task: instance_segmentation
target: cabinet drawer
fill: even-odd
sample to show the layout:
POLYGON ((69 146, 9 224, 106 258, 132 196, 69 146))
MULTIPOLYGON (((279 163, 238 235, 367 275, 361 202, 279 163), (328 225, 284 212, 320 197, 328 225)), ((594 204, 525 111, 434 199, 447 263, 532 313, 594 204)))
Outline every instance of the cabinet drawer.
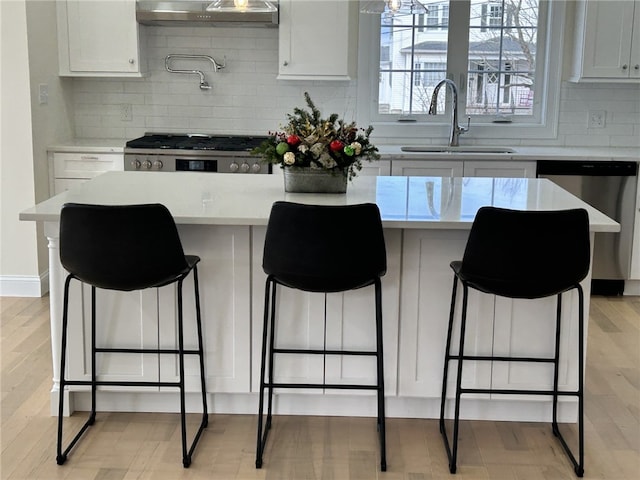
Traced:
POLYGON ((75 178, 90 179, 106 171, 119 170, 124 170, 124 155, 121 153, 53 153, 54 173, 54 178, 75 178))

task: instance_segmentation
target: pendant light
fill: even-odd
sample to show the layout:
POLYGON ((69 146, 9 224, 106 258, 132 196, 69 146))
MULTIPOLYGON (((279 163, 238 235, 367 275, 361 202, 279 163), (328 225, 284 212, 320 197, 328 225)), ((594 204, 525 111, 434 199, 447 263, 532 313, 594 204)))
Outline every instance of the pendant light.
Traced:
POLYGON ((424 14, 428 13, 428 8, 423 5, 420 1, 416 0, 373 0, 364 4, 361 10, 361 13, 377 14, 383 14, 392 16, 396 14, 424 14))
POLYGON ((265 0, 216 0, 206 7, 206 11, 221 12, 245 12, 260 13, 277 12, 277 7, 272 2, 265 0))

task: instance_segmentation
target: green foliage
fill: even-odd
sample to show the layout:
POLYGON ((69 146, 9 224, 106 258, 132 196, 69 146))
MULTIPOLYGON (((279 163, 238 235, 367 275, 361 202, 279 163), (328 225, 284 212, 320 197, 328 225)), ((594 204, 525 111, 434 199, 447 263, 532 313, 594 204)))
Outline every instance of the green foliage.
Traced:
POLYGON ((311 99, 309 93, 305 92, 305 100, 309 109, 294 107, 293 114, 287 114, 288 123, 281 131, 269 132, 269 138, 253 150, 253 154, 261 156, 265 162, 285 166, 309 167, 334 171, 346 171, 350 180, 362 169, 362 160, 370 161, 379 159, 378 149, 368 139, 374 127, 363 129, 356 126, 355 122, 347 123, 335 113, 323 120, 321 113, 311 99), (288 148, 280 147, 276 146, 285 142, 288 148))

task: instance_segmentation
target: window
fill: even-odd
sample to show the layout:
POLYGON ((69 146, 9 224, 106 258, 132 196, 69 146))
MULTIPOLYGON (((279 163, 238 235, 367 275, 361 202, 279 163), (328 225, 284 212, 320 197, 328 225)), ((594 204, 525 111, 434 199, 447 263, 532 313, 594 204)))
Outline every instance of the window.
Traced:
MULTIPOLYGON (((416 116, 425 121, 435 121, 422 116, 427 114, 432 93, 437 82, 445 78, 454 78, 459 88, 459 113, 490 120, 498 116, 508 116, 516 121, 541 122, 543 98, 546 92, 543 73, 538 66, 545 64, 544 37, 541 33, 547 30, 546 1, 540 0, 455 0, 448 2, 427 0, 422 3, 429 9, 426 15, 410 15, 380 16, 379 35, 381 48, 386 57, 379 62, 378 110, 373 116, 381 121, 395 117, 416 116)), ((438 112, 445 112, 445 95, 441 92, 438 99, 438 112)))

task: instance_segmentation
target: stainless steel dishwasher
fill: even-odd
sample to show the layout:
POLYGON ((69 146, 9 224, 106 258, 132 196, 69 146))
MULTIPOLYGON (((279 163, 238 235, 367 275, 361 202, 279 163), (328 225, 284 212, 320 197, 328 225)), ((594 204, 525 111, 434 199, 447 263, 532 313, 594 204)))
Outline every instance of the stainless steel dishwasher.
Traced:
POLYGON ((630 269, 638 169, 638 163, 631 161, 565 161, 543 160, 537 162, 537 176, 547 178, 621 224, 621 231, 617 233, 596 233, 594 239, 594 253, 592 265, 592 294, 607 295, 621 295, 624 290, 624 281, 629 278, 630 269))

